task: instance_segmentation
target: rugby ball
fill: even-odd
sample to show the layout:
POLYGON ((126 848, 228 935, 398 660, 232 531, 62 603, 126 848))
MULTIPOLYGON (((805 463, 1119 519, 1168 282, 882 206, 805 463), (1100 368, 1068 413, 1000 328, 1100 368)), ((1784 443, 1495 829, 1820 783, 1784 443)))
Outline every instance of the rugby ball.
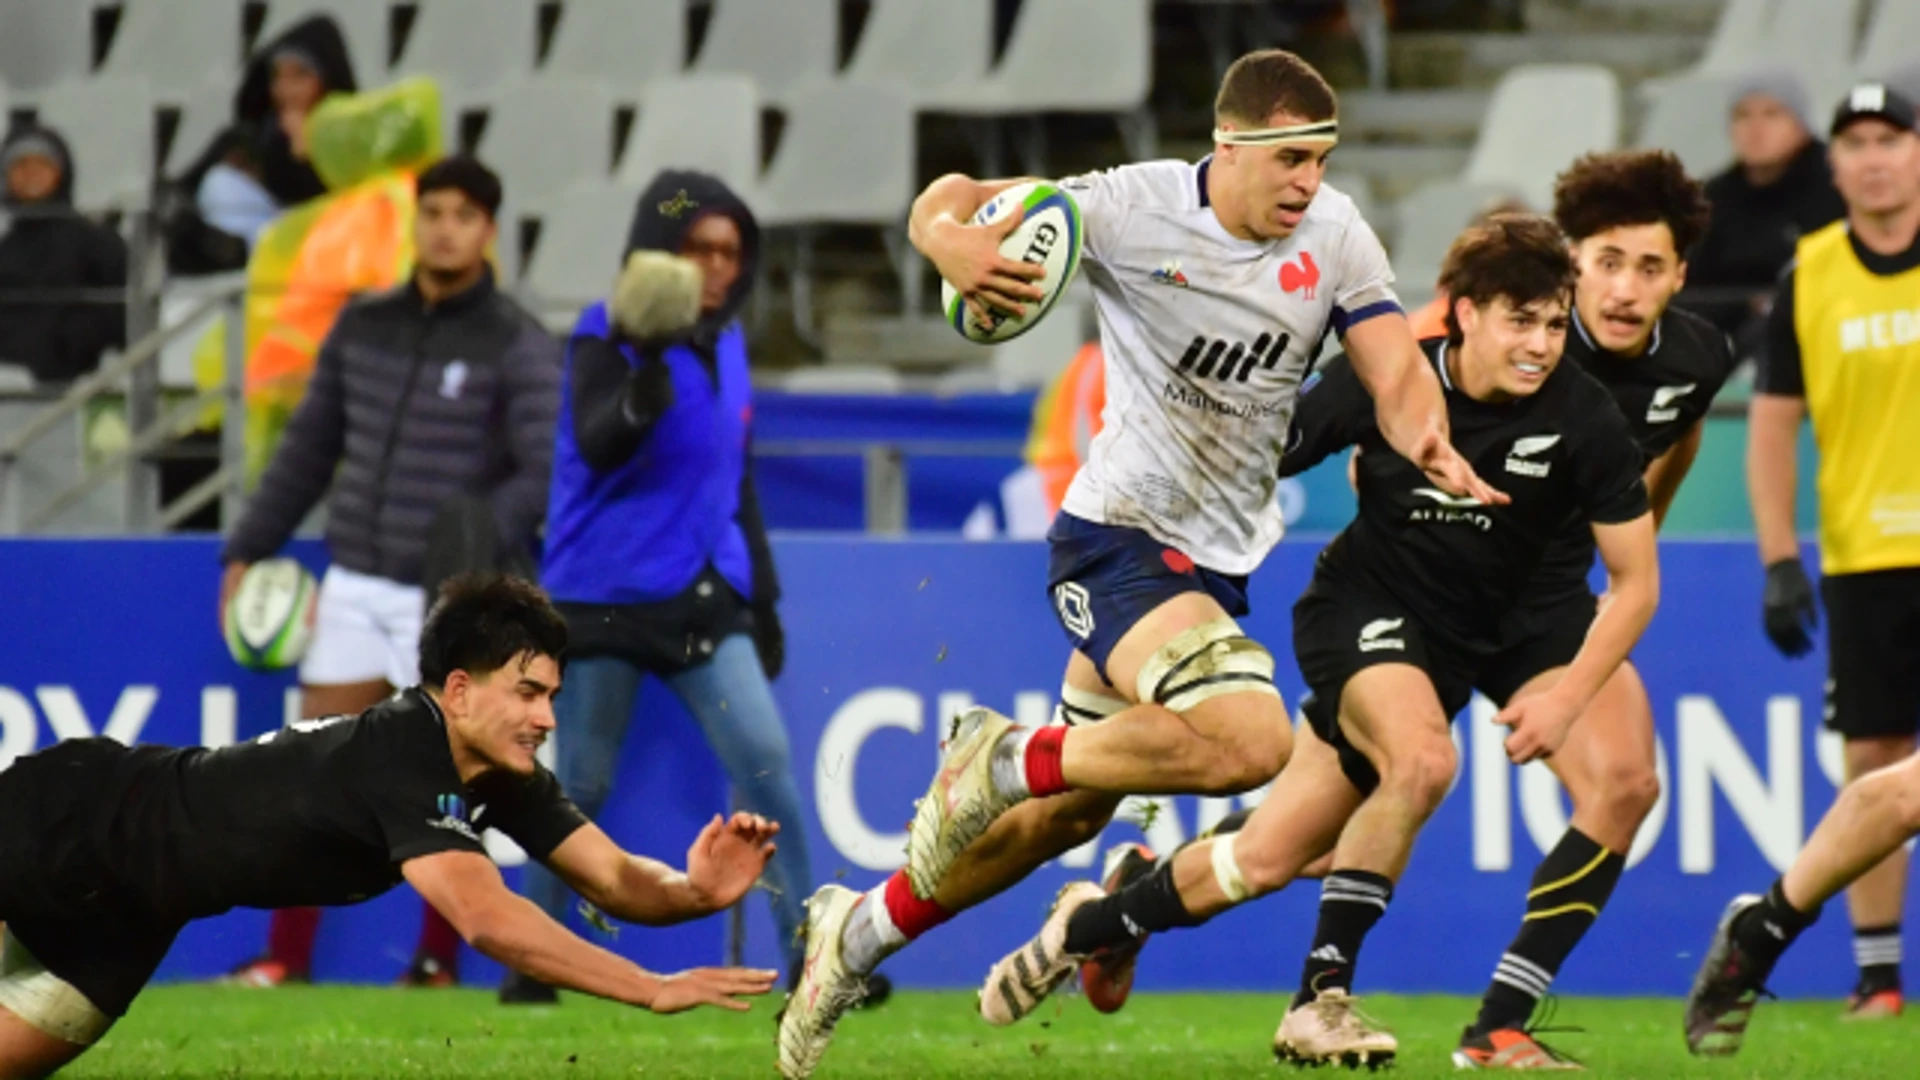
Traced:
POLYGON ((252 564, 243 575, 223 614, 224 637, 234 661, 251 670, 269 671, 292 667, 302 659, 312 637, 317 588, 313 575, 301 564, 291 558, 277 557, 252 564))
POLYGON ((972 217, 971 224, 984 225, 1002 220, 1017 207, 1024 207, 1024 217, 1001 243, 1000 254, 1010 259, 1042 265, 1047 274, 1038 284, 1045 294, 1039 302, 1027 305, 1024 316, 1017 318, 1005 312, 990 311, 985 322, 973 317, 954 285, 943 281, 942 304, 947 322, 970 341, 986 344, 1005 342, 1031 329, 1049 312, 1073 278, 1079 264, 1083 235, 1081 212, 1073 197, 1058 185, 1042 180, 1009 187, 985 203, 972 217))

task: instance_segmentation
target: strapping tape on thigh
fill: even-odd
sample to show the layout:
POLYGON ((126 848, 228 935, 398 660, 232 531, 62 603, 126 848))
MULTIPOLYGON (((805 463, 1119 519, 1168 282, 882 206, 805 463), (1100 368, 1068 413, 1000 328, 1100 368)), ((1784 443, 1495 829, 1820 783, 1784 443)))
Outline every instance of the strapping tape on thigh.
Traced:
POLYGON ((9 930, 0 937, 0 1005, 46 1035, 79 1046, 89 1046, 99 1039, 114 1022, 78 990, 46 969, 9 930))
POLYGON ((1102 693, 1080 689, 1068 684, 1063 684, 1060 694, 1060 700, 1055 712, 1055 721, 1070 727, 1101 721, 1127 708, 1129 703, 1123 699, 1102 693))
POLYGON ((1216 881, 1225 896, 1230 902, 1238 903, 1247 899, 1249 892, 1233 851, 1237 834, 1217 835, 1210 841, 1211 864, 1216 881))
POLYGON ((1188 629, 1161 646, 1143 666, 1136 682, 1139 701, 1155 702, 1175 712, 1182 712, 1220 694, 1252 692, 1279 696, 1273 682, 1275 663, 1269 651, 1244 635, 1232 618, 1222 618, 1188 629))

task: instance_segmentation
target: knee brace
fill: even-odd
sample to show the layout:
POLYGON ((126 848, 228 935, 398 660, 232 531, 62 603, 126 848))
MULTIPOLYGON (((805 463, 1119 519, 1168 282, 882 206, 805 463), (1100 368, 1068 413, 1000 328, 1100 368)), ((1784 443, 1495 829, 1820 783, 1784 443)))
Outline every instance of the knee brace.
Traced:
POLYGON ((1222 618, 1183 631, 1158 649, 1142 667, 1136 685, 1138 701, 1157 703, 1178 714, 1220 694, 1248 692, 1280 696, 1273 684, 1275 660, 1265 648, 1243 634, 1232 618, 1222 618))
POLYGON ((51 1037, 79 1046, 92 1046, 114 1023, 82 993, 50 971, 8 930, 0 934, 0 1005, 34 1028, 51 1037))
POLYGON ((1055 724, 1071 727, 1101 721, 1127 708, 1130 704, 1123 699, 1094 691, 1083 690, 1063 682, 1053 720, 1055 724))

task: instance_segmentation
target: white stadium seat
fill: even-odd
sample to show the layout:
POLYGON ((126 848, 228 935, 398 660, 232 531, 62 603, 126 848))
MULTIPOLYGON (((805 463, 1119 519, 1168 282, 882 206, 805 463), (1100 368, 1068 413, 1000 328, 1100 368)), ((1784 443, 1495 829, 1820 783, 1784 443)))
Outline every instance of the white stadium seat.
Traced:
POLYGON ((769 167, 760 189, 763 206, 756 208, 766 224, 811 223, 902 224, 914 194, 915 132, 910 104, 890 86, 843 79, 818 83, 795 92, 779 154, 769 167))
POLYGON ((792 92, 821 78, 831 77, 835 73, 838 42, 839 0, 714 0, 712 16, 702 48, 689 70, 698 75, 731 74, 749 76, 757 82, 761 99, 783 106, 792 92))
POLYGON ((1879 0, 1862 40, 1862 46, 1854 66, 1857 75, 1862 78, 1877 78, 1891 75, 1901 70, 1920 63, 1920 3, 1915 0, 1879 0))
POLYGON ((1525 65, 1508 71, 1496 88, 1462 179, 1472 182, 1509 185, 1536 208, 1550 207, 1554 177, 1571 161, 1584 153, 1615 149, 1620 140, 1620 106, 1617 80, 1612 71, 1597 65, 1525 65))
POLYGON ((1768 30, 1763 52, 1764 59, 1790 67, 1805 81, 1816 117, 1826 115, 1845 92, 1851 78, 1855 52, 1855 38, 1861 16, 1861 0, 1776 0, 1777 6, 1768 30))
POLYGON ((1724 76, 1689 76, 1666 85, 1653 97, 1634 144, 1639 147, 1666 149, 1675 153, 1693 176, 1704 178, 1716 174, 1733 162, 1733 152, 1729 135, 1730 110, 1727 104, 1733 81, 1724 76))
POLYGON ((1727 0, 1700 61, 1693 70, 1693 74, 1724 74, 1737 72, 1766 57, 1768 34, 1779 0, 1727 0))
POLYGON ((541 199, 575 183, 608 183, 612 173, 614 98, 612 90, 600 81, 540 78, 499 90, 477 152, 500 175, 505 191, 518 202, 541 199))
POLYGON ((36 100, 38 93, 58 83, 85 78, 90 70, 90 5, 39 0, 0 0, 0 59, 0 82, 10 85, 15 102, 36 100))
POLYGON ((874 7, 847 68, 846 77, 863 81, 893 83, 917 109, 934 111, 964 107, 975 99, 993 61, 993 0, 874 0, 874 7))
POLYGON ((645 91, 635 126, 619 168, 619 180, 638 189, 663 168, 683 168, 713 173, 751 202, 760 170, 760 100, 755 82, 745 75, 690 75, 653 82, 645 91))
POLYGON ((205 85, 212 84, 234 89, 242 65, 242 0, 126 0, 110 49, 101 67, 101 75, 143 78, 153 87, 157 101, 179 106, 205 85))
POLYGON ((542 70, 548 74, 570 78, 595 78, 605 81, 622 101, 633 100, 651 80, 679 75, 685 66, 687 42, 687 5, 685 0, 567 0, 542 70))
POLYGON ((143 78, 101 78, 59 84, 44 92, 39 103, 39 122, 63 133, 73 157, 75 206, 94 211, 116 205, 145 205, 153 176, 155 117, 152 88, 143 78))
POLYGON ((233 121, 235 85, 207 84, 178 103, 182 112, 162 170, 169 174, 176 173, 194 162, 233 121))
POLYGON ((629 228, 639 196, 639 188, 611 185, 576 188, 548 198, 538 205, 541 228, 538 242, 526 265, 522 286, 547 304, 581 307, 608 294, 619 269, 629 228))
POLYGON ((464 105, 489 100, 492 89, 526 79, 533 74, 537 42, 538 0, 422 0, 403 55, 395 66, 396 76, 423 75, 437 79, 453 100, 464 105))
POLYGON ((1070 112, 1125 112, 1145 105, 1152 80, 1152 16, 1150 0, 1024 0, 1000 63, 970 101, 957 102, 952 111, 965 113, 1070 112))
MULTIPOLYGON (((1409 294, 1431 289, 1446 252, 1457 235, 1472 219, 1499 200, 1517 193, 1508 185, 1454 181, 1445 181, 1421 188, 1403 200, 1396 209, 1400 225, 1391 249, 1393 266, 1397 280, 1409 294)), ((1547 204, 1531 203, 1537 210, 1547 204)))

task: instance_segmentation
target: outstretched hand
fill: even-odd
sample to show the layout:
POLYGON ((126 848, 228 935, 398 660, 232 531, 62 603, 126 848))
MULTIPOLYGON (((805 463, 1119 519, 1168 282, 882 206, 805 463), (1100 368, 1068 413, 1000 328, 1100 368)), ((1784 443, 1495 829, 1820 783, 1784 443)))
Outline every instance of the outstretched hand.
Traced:
POLYGON ((689 885, 715 910, 729 907, 740 899, 758 879, 776 849, 771 839, 780 831, 780 825, 757 815, 741 812, 726 820, 717 814, 701 832, 688 852, 686 877, 689 885))
POLYGON ((778 974, 772 970, 740 968, 700 968, 662 977, 658 988, 647 1007, 655 1013, 667 1014, 685 1011, 704 1005, 710 1005, 734 1011, 747 1011, 750 1005, 743 997, 767 994, 773 987, 778 974))
POLYGON ((1484 505, 1503 505, 1510 502, 1509 496, 1484 481, 1450 442, 1437 430, 1429 430, 1415 445, 1412 460, 1441 490, 1453 495, 1469 495, 1484 505))

